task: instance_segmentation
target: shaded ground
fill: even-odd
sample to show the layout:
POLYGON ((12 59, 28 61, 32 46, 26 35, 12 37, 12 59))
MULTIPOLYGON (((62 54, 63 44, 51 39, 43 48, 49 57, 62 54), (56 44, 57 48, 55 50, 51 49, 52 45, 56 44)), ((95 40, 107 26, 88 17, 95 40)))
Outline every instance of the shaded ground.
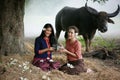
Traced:
MULTIPOLYGON (((84 56, 85 65, 87 68, 92 69, 92 72, 88 73, 81 73, 78 75, 69 75, 64 73, 57 70, 55 70, 48 72, 44 72, 40 69, 32 65, 31 62, 33 58, 34 54, 33 49, 34 46, 33 45, 34 42, 29 39, 28 41, 27 39, 25 44, 28 50, 26 54, 22 55, 15 54, 13 55, 6 56, 2 56, 3 63, 0 63, 0 80, 119 80, 120 78, 120 61, 119 57, 120 53, 120 41, 118 40, 117 39, 115 43, 117 44, 115 48, 112 51, 118 55, 117 59, 107 59, 104 60, 100 59, 91 57, 93 56, 85 57, 84 56)), ((66 56, 64 54, 54 53, 53 56, 54 60, 60 61, 62 65, 63 64, 66 62, 66 56)), ((96 47, 95 50, 93 48, 93 52, 94 51, 98 49, 96 47)), ((84 52, 83 53, 84 55, 84 52)))

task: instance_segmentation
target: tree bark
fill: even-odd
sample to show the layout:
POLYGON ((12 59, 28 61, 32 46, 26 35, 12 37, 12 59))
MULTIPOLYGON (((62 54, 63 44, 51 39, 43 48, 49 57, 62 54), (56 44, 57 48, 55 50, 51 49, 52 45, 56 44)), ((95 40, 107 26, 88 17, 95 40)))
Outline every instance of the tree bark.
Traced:
POLYGON ((25 52, 24 41, 24 24, 23 20, 24 16, 24 8, 25 0, 0 0, 0 55, 2 54, 6 55, 13 54, 21 54, 25 52))

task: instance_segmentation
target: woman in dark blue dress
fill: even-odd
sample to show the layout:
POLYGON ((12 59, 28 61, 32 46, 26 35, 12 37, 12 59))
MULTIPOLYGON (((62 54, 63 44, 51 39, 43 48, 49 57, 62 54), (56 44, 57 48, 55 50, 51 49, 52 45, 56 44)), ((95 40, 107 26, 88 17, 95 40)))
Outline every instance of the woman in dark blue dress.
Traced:
POLYGON ((52 52, 55 51, 55 48, 51 46, 53 46, 57 44, 57 43, 54 33, 54 31, 52 25, 48 23, 49 24, 45 24, 42 31, 41 35, 35 39, 35 45, 34 49, 35 55, 33 61, 33 65, 34 65, 41 68, 43 71, 48 71, 54 69, 58 69, 60 67, 60 63, 58 62, 54 62, 52 58, 52 52))

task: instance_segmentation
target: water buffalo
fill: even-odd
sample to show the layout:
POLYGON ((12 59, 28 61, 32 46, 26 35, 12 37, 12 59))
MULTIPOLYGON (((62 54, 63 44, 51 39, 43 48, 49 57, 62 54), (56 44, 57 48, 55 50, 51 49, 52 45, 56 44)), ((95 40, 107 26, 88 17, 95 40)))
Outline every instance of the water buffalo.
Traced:
POLYGON ((91 42, 91 41, 93 38, 95 34, 97 29, 103 33, 107 31, 107 25, 106 27, 107 22, 109 23, 113 23, 114 25, 114 21, 109 18, 111 18, 116 16, 116 14, 117 16, 120 10, 120 6, 118 4, 118 7, 116 11, 112 13, 108 13, 103 11, 99 12, 93 8, 87 6, 87 2, 84 7, 78 8, 69 7, 65 7, 62 9, 57 13, 55 22, 56 34, 57 39, 58 39, 60 34, 62 30, 65 31, 66 31, 69 26, 76 26, 79 30, 79 34, 77 35, 82 35, 85 41, 86 47, 86 51, 89 51, 90 46, 91 42))

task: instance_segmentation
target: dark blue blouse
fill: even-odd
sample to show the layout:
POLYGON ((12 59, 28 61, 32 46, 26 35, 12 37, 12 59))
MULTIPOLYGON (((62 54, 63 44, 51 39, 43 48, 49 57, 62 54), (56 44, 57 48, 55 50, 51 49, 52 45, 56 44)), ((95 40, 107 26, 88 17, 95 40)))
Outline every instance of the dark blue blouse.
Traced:
POLYGON ((47 48, 48 48, 47 45, 46 41, 45 40, 45 39, 38 37, 35 39, 35 45, 34 50, 35 54, 34 58, 47 58, 47 57, 51 58, 51 52, 49 57, 47 52, 45 52, 41 54, 38 53, 40 49, 41 50, 47 48))

